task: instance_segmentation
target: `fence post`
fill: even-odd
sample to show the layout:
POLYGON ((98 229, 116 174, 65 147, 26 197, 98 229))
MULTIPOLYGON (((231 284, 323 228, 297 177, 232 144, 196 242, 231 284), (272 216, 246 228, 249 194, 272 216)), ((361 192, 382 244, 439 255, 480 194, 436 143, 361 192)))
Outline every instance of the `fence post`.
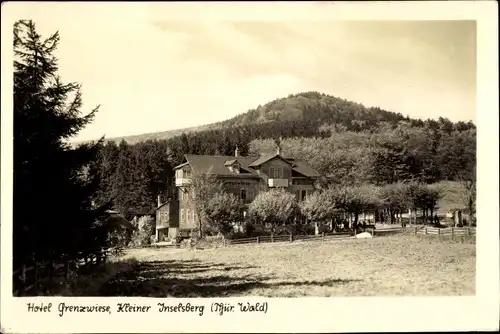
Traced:
POLYGON ((223 242, 223 247, 226 247, 226 240, 224 237, 223 242))
POLYGON ((260 244, 260 238, 258 235, 256 238, 257 244, 260 244))
POLYGON ((441 239, 441 230, 442 229, 438 228, 438 238, 441 239))
POLYGON ((454 238, 454 227, 451 227, 451 235, 453 241, 454 238))
POLYGON ((428 229, 429 228, 425 227, 425 235, 429 234, 428 233, 428 229))
POLYGON ((64 276, 65 274, 65 279, 68 279, 69 275, 70 263, 69 256, 66 256, 65 267, 64 276))
POLYGON ((322 232, 322 241, 325 241, 325 232, 322 232))
POLYGON ((48 265, 49 267, 49 284, 51 285, 52 283, 54 267, 53 257, 51 253, 48 265))
POLYGON ((290 235, 290 242, 293 242, 293 236, 291 232, 290 235))
POLYGON ((273 243, 273 234, 271 233, 270 239, 271 237, 271 243, 273 243))
POLYGON ((471 233, 471 229, 472 228, 468 227, 468 234, 470 237, 471 233))
POLYGON ((24 294, 26 285, 26 265, 23 263, 21 270, 21 274, 20 278, 21 282, 21 286, 20 288, 21 294, 24 294))
POLYGON ((414 233, 416 237, 417 234, 417 227, 415 225, 414 233))
POLYGON ((38 278, 39 274, 38 261, 35 260, 34 269, 34 285, 36 289, 38 286, 38 278))

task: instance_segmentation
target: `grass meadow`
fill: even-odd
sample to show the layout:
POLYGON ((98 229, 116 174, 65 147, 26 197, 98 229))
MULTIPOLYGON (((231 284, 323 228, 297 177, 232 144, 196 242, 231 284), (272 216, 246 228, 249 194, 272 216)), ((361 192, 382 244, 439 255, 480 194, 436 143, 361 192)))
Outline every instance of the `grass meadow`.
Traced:
POLYGON ((124 263, 124 270, 115 272, 114 276, 92 293, 102 296, 185 297, 224 297, 247 296, 282 297, 318 296, 454 296, 475 294, 475 243, 468 241, 463 242, 405 235, 396 235, 369 239, 359 239, 232 246, 223 248, 200 250, 178 249, 144 249, 130 250, 115 263, 124 263))

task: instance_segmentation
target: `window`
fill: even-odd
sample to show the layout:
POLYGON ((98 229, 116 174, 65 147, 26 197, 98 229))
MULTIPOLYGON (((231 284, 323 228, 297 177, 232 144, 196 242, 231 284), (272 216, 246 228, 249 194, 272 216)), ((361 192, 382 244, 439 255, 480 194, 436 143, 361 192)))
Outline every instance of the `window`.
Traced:
POLYGON ((185 200, 188 201, 189 199, 189 191, 188 190, 184 190, 185 192, 185 200))
POLYGON ((160 214, 160 221, 165 222, 169 221, 168 220, 168 212, 166 211, 162 211, 160 214))
POLYGON ((247 194, 246 189, 241 189, 240 194, 240 199, 244 202, 246 202, 247 196, 247 194))
POLYGON ((305 200, 307 195, 307 191, 306 190, 302 190, 301 195, 301 200, 305 200))
POLYGON ((254 189, 250 188, 249 190, 248 188, 248 196, 247 194, 248 201, 252 201, 254 198, 254 189))
POLYGON ((185 178, 189 178, 191 177, 191 173, 190 170, 184 170, 183 173, 184 174, 183 177, 185 178))
POLYGON ((183 191, 180 187, 179 190, 179 194, 178 196, 179 200, 183 200, 184 199, 183 192, 183 191))
POLYGON ((181 209, 180 212, 180 222, 183 223, 184 221, 184 209, 181 209))
POLYGON ((193 208, 192 213, 192 220, 193 224, 196 223, 195 216, 195 211, 193 208))
POLYGON ((282 172, 281 168, 270 168, 270 177, 273 178, 281 178, 281 170, 282 172))
POLYGON ((299 201, 300 201, 301 197, 300 199, 300 191, 296 191, 295 196, 296 196, 296 200, 299 201))
POLYGON ((186 223, 189 223, 189 217, 190 209, 187 209, 186 212, 186 223))
POLYGON ((193 210, 194 220, 194 222, 197 223, 198 221, 198 217, 197 212, 196 214, 193 210))

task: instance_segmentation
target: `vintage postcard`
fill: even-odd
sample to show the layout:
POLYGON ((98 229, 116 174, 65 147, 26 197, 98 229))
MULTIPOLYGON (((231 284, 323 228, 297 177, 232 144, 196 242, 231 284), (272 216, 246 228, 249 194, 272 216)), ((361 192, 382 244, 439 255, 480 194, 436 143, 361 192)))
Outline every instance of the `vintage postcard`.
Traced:
POLYGON ((499 330, 498 126, 498 9, 496 2, 260 2, 2 3, 2 28, 1 329, 3 333, 333 332, 499 330))

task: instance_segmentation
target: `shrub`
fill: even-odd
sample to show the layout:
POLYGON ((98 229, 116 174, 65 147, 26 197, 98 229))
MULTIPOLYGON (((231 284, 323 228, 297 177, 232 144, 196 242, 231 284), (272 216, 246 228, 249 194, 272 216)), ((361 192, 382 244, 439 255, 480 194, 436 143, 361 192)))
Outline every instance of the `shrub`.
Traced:
POLYGON ((268 230, 271 231, 290 220, 292 218, 298 213, 298 206, 294 195, 282 189, 275 189, 259 193, 249 206, 249 215, 259 221, 263 222, 268 230))
POLYGON ((131 234, 128 230, 124 229, 116 229, 109 232, 108 237, 109 245, 112 247, 125 247, 130 243, 131 239, 131 234))
POLYGON ((153 219, 148 216, 143 216, 138 219, 136 226, 136 230, 132 233, 131 242, 132 246, 141 246, 145 245, 150 244, 154 226, 153 225, 153 219))
POLYGON ((206 224, 203 224, 204 232, 208 235, 216 235, 220 233, 224 235, 230 234, 234 229, 233 222, 238 220, 240 217, 240 213, 241 205, 239 199, 234 195, 220 191, 216 193, 209 199, 206 207, 203 213, 206 220, 206 224))

